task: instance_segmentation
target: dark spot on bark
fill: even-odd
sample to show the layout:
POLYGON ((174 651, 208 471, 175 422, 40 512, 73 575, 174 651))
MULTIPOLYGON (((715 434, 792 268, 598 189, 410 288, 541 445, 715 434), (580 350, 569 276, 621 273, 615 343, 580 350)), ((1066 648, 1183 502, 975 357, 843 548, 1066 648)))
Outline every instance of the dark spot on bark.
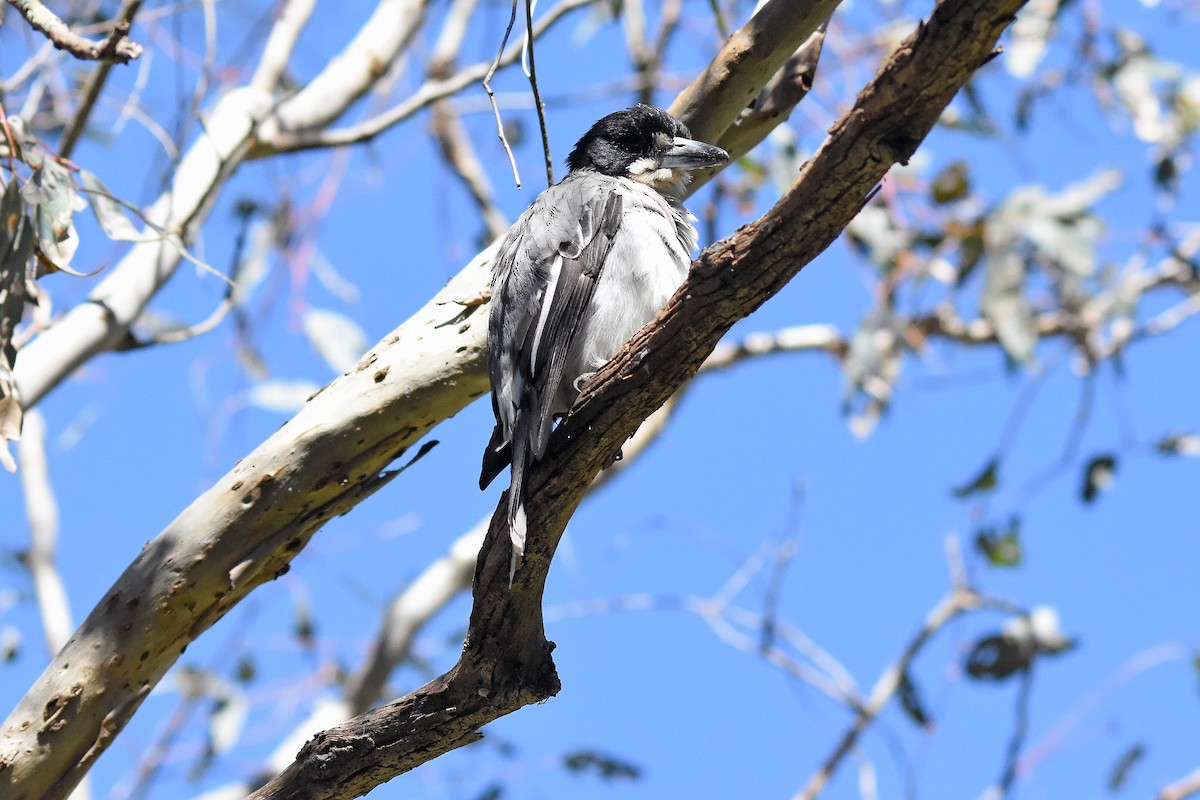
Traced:
POLYGON ((150 655, 150 651, 143 651, 143 652, 140 656, 139 660, 144 661, 148 659, 150 655))
POLYGON ((294 538, 285 545, 285 549, 289 551, 293 551, 299 549, 301 542, 299 538, 294 538))
POLYGON ((462 346, 456 349, 456 353, 462 353, 468 350, 468 346, 462 346))
POLYGON ((132 611, 139 605, 140 601, 140 597, 135 596, 126 604, 126 608, 132 611))
POLYGON ((242 481, 238 481, 231 487, 231 491, 236 491, 240 489, 244 485, 242 481))
POLYGON ((383 382, 387 376, 389 371, 389 367, 385 367, 375 372, 373 378, 374 382, 379 383, 383 382))
POLYGON ((274 574, 274 578, 277 579, 282 576, 288 573, 291 567, 290 564, 283 564, 274 574))

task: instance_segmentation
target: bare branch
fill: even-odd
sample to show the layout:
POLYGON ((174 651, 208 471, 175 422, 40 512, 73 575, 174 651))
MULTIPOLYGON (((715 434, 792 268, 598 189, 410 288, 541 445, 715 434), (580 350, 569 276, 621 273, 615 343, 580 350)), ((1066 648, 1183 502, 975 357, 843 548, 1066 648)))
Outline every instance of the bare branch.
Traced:
POLYGON ((316 0, 287 0, 280 11, 269 35, 250 85, 265 92, 276 91, 280 82, 285 75, 296 44, 304 30, 315 8, 316 0))
POLYGON ((510 17, 495 56, 482 80, 482 85, 490 102, 496 124, 498 137, 509 159, 517 189, 521 188, 522 184, 515 158, 505 133, 500 113, 491 84, 492 79, 500 66, 506 45, 511 35, 512 28, 515 22, 519 0, 512 0, 510 17))
MULTIPOLYGON (((734 124, 726 130, 718 143, 735 159, 751 151, 772 131, 788 119, 796 106, 807 94, 812 86, 823 45, 828 19, 820 25, 762 89, 752 105, 741 113, 734 124)), ((699 186, 711 177, 711 173, 703 173, 695 178, 699 186)))
MULTIPOLYGON (((301 91, 279 103, 268 91, 252 85, 237 89, 222 97, 204 126, 204 131, 181 161, 171 185, 146 212, 147 221, 156 229, 167 231, 169 241, 140 242, 107 274, 85 303, 79 304, 31 343, 14 373, 24 407, 32 407, 58 383, 93 356, 118 346, 153 296, 173 274, 182 257, 181 241, 186 241, 206 215, 223 183, 240 165, 263 134, 324 124, 336 118, 384 74, 379 65, 390 63, 407 46, 423 18, 424 4, 419 0, 383 0, 352 41, 301 91)), ((283 51, 302 21, 290 16, 284 22, 288 30, 275 39, 276 46, 283 51)))
POLYGON ((139 57, 143 49, 141 45, 128 39, 130 25, 128 19, 119 19, 114 22, 112 33, 103 41, 93 41, 72 32, 65 23, 38 0, 7 0, 10 4, 22 14, 32 27, 41 32, 59 49, 68 52, 77 59, 126 63, 139 57))
POLYGON ((1180 800, 1200 794, 1200 767, 1196 770, 1177 781, 1164 787, 1157 796, 1157 800, 1180 800))
POLYGON ((545 115, 545 109, 537 79, 532 11, 533 0, 524 0, 525 6, 526 35, 524 40, 525 52, 528 62, 528 77, 532 93, 542 141, 547 181, 547 187, 554 184, 554 172, 545 115))
POLYGON ((710 65, 673 102, 669 110, 688 124, 693 135, 704 141, 718 141, 772 77, 828 18, 838 4, 837 0, 808 0, 798 3, 793 0, 768 0, 745 26, 730 36, 710 65))
POLYGON ((386 72, 387 68, 408 45, 422 25, 428 0, 380 0, 374 11, 340 53, 331 59, 321 71, 298 92, 279 105, 277 112, 263 124, 259 137, 264 140, 307 130, 321 128, 339 118, 348 108, 369 91, 386 72))
MULTIPOLYGON (((256 156, 361 143, 372 139, 435 102, 450 96, 484 79, 489 73, 492 61, 463 68, 450 78, 429 80, 407 99, 386 112, 349 127, 324 131, 315 131, 294 133, 282 132, 276 135, 265 132, 260 150, 256 152, 256 156)), ((564 0, 540 18, 534 29, 534 39, 538 38, 569 12, 591 4, 595 0, 564 0)), ((520 58, 523 44, 516 44, 505 50, 497 63, 497 67, 509 65, 520 58)))
POLYGON ((58 507, 50 481, 45 451, 45 422, 39 411, 32 410, 24 416, 22 437, 19 443, 20 472, 30 533, 30 547, 24 559, 33 581, 48 651, 52 654, 58 652, 66 643, 74 627, 71 616, 65 585, 55 563, 55 553, 59 529, 58 507))
POLYGON ((461 592, 469 589, 475 566, 476 557, 486 532, 487 520, 483 520, 456 540, 448 553, 431 564, 389 604, 368 658, 347 680, 344 695, 352 714, 362 713, 383 696, 386 680, 393 670, 408 654, 416 634, 436 612, 440 610, 461 592))
MULTIPOLYGON (((59 155, 63 158, 70 158, 78 139, 84 130, 111 69, 112 61, 103 61, 89 76, 80 92, 81 98, 75 114, 62 134, 58 149, 59 155)), ((118 31, 122 25, 127 32, 141 5, 141 0, 124 0, 117 16, 118 31)))
POLYGON ((811 777, 805 787, 795 795, 795 800, 811 800, 820 794, 844 758, 855 746, 861 735, 896 694, 904 675, 915 657, 933 636, 959 615, 979 608, 981 599, 972 591, 955 587, 927 615, 924 625, 900 656, 879 678, 868 699, 829 757, 811 777))

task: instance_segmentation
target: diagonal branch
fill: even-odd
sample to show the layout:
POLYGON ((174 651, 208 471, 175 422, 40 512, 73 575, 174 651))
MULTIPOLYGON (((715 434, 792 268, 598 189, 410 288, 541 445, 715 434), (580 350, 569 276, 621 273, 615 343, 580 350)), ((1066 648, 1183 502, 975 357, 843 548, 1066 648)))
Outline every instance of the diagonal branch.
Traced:
POLYGON ((68 52, 75 57, 84 60, 126 63, 139 57, 143 50, 142 45, 127 39, 130 28, 130 19, 123 17, 114 23, 112 33, 104 40, 94 41, 74 33, 65 22, 47 8, 38 0, 8 0, 9 4, 16 8, 35 29, 43 33, 57 48, 68 52))
MULTIPOLYGON (((326 386, 300 412, 200 496, 154 539, 116 582, 0 728, 0 792, 43 798, 61 798, 108 745, 185 647, 255 588, 280 575, 326 520, 348 511, 395 476, 387 466, 438 424, 487 391, 483 365, 485 326, 473 300, 487 283, 492 252, 482 252, 419 312, 372 349, 355 368, 326 386)), ((934 18, 950 17, 897 56, 870 90, 776 210, 700 259, 690 286, 694 296, 681 306, 682 293, 667 311, 653 342, 671 362, 651 387, 628 357, 603 373, 621 396, 635 400, 601 440, 568 439, 532 477, 542 503, 562 497, 557 524, 563 523, 594 476, 643 418, 697 368, 724 328, 756 306, 834 239, 893 160, 906 158, 994 42, 1009 11, 990 12, 989 21, 973 21, 983 0, 962 0, 942 6, 934 18), (925 55, 915 71, 909 64, 918 50, 925 55), (736 309, 719 305, 720 297, 743 304, 736 309), (551 482, 550 469, 572 464, 551 482), (966 54, 946 55, 961 42, 966 54), (680 324, 688 332, 672 340, 680 324)), ((519 618, 504 648, 476 635, 465 678, 486 674, 501 682, 484 702, 471 680, 444 681, 441 699, 424 694, 406 705, 429 710, 422 724, 444 725, 445 737, 432 739, 423 759, 471 739, 479 723, 548 695, 556 685, 542 641, 540 610, 519 618), (532 656, 525 664, 492 661, 498 649, 516 659, 532 656), (441 700, 461 699, 460 713, 446 715, 441 700)), ((264 115, 262 91, 243 89, 225 97, 236 125, 210 126, 240 157, 264 115)), ((540 597, 540 582, 521 578, 519 593, 476 591, 494 605, 477 604, 475 631, 540 597)), ((170 256, 154 249, 147 274, 132 273, 130 290, 143 304, 174 267, 170 256)), ((29 354, 25 398, 40 397, 68 373, 29 354)), ((51 330, 75 366, 103 347, 103 339, 69 340, 70 314, 51 330)), ((85 304, 103 331, 120 330, 139 312, 124 306, 112 317, 114 296, 102 304, 85 304)), ((696 114, 725 104, 722 92, 742 92, 740 80, 713 81, 708 98, 692 98, 696 114)), ((608 420, 622 401, 608 388, 605 403, 587 402, 575 417, 583 425, 598 417, 608 420)), ((217 185, 202 179, 173 209, 193 216, 217 185)), ((791 38, 801 43, 824 18, 801 14, 778 24, 806 28, 791 38)), ((411 766, 417 739, 406 739, 388 754, 411 766)), ((528 567, 545 570, 553 543, 543 538, 528 567)), ((227 175, 232 166, 205 146, 206 167, 227 175)), ((767 80, 796 49, 790 42, 761 76, 767 80)), ((508 564, 507 549, 488 547, 483 556, 508 564)), ((737 57, 754 62, 753 54, 738 50, 737 57)), ((684 117, 694 128, 703 120, 684 117)), ((569 422, 567 432, 585 429, 569 422)), ((554 530, 546 517, 538 525, 554 530)))
POLYGON ((1000 35, 1022 3, 1018 1, 944 0, 926 23, 903 42, 839 123, 778 204, 768 214, 700 254, 686 283, 659 316, 590 381, 529 478, 527 555, 509 587, 509 549, 504 498, 499 504, 478 559, 470 624, 460 660, 452 670, 404 698, 316 736, 301 750, 294 765, 253 796, 257 800, 291 797, 332 798, 359 794, 442 753, 479 739, 479 727, 524 705, 555 695, 559 682, 542 629, 541 596, 548 568, 564 527, 595 476, 612 461, 626 437, 698 369, 724 332, 779 290, 837 237, 893 163, 907 161, 957 91, 990 57, 1000 35))
MULTIPOLYGON (((81 98, 76 112, 62 134, 59 144, 59 155, 65 159, 69 159, 79 138, 85 129, 101 90, 110 74, 113 62, 110 60, 101 62, 89 76, 79 93, 81 98)), ((124 0, 117 17, 118 30, 122 28, 127 32, 141 5, 141 0, 124 0)))

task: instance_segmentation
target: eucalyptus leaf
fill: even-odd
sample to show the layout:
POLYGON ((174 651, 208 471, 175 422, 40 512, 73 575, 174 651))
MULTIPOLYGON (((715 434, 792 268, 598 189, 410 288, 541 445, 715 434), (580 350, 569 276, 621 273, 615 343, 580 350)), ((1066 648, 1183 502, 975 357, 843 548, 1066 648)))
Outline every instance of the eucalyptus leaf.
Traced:
POLYGON ((367 348, 368 343, 366 334, 357 324, 344 315, 328 310, 316 308, 309 308, 303 313, 302 326, 306 336, 322 358, 335 371, 341 373, 352 369, 367 348))
POLYGON ((1111 454, 1104 454, 1092 458, 1085 467, 1083 484, 1081 490, 1082 500, 1086 503, 1092 503, 1099 494, 1109 489, 1114 481, 1118 462, 1116 457, 1111 454))
POLYGON ((117 241, 138 241, 146 238, 134 225, 128 216, 123 204, 117 200, 96 175, 86 170, 79 170, 79 179, 96 219, 108 238, 117 241))
POLYGON ((952 494, 957 498, 965 498, 977 494, 991 491, 996 488, 999 482, 999 458, 992 458, 976 476, 966 483, 954 489, 952 494))
POLYGON ((315 383, 304 380, 270 380, 254 385, 249 392, 249 404, 266 410, 282 413, 293 413, 303 407, 307 402, 321 387, 315 383))

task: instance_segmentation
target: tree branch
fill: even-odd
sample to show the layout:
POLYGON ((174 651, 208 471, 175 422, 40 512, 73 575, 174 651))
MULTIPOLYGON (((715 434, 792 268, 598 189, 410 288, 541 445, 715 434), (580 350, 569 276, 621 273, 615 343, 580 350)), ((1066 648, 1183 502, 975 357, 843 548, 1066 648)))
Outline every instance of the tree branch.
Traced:
POLYGON ((824 763, 810 778, 804 789, 797 793, 794 800, 811 800, 820 794, 844 758, 855 747, 860 736, 895 695, 905 674, 916 655, 921 651, 930 638, 956 617, 979 607, 981 598, 973 591, 956 586, 929 613, 922 628, 897 659, 879 678, 865 704, 858 711, 855 719, 824 763))
MULTIPOLYGON (((101 90, 111 71, 113 61, 102 61, 89 76, 80 93, 81 99, 75 114, 65 129, 59 142, 58 155, 65 159, 69 159, 80 136, 85 129, 101 90)), ((117 16, 117 26, 114 30, 114 34, 123 28, 127 33, 141 5, 141 0, 124 0, 117 16)))
POLYGON ((687 122, 693 135, 703 141, 718 141, 768 82, 830 15, 840 0, 768 0, 747 24, 730 36, 709 66, 677 97, 669 111, 687 122))
POLYGON ((35 410, 25 415, 19 449, 20 472, 30 533, 30 545, 25 561, 32 577, 49 654, 55 653, 65 644, 73 628, 65 586, 55 563, 55 554, 59 530, 58 507, 50 481, 45 452, 45 423, 40 413, 35 410))
POLYGON ((1180 800, 1200 794, 1200 767, 1196 770, 1180 779, 1164 787, 1157 796, 1157 800, 1180 800))
MULTIPOLYGON (((0 728, 0 792, 48 799, 62 796, 117 733, 184 648, 253 589, 280 574, 326 520, 347 511, 395 476, 385 468, 427 431, 488 390, 482 366, 485 324, 463 298, 478 297, 489 273, 491 249, 481 254, 418 313, 311 400, 300 412, 181 513, 126 570, 0 728)), ((984 61, 1019 0, 1005 0, 998 9, 979 0, 960 0, 941 4, 930 22, 902 46, 772 212, 701 256, 687 285, 660 318, 595 379, 531 479, 530 527, 540 535, 509 593, 507 534, 493 526, 480 556, 470 642, 456 670, 374 717, 331 731, 305 752, 327 762, 331 785, 346 776, 339 771, 361 755, 369 730, 377 760, 352 781, 365 786, 476 738, 479 724, 554 693, 558 686, 541 628, 540 585, 563 525, 591 482, 642 420, 697 369, 725 330, 767 298, 836 237, 893 162, 907 159, 961 84, 984 61)), ((245 114, 246 126, 218 132, 234 143, 246 142, 257 115, 245 114)), ((298 765, 271 789, 306 779, 305 792, 317 786, 298 765)), ((712 104, 741 85, 737 80, 714 82, 712 104)), ((214 189, 208 181, 194 191, 205 197, 214 189)), ((779 59, 786 60, 811 27, 779 59)), ((166 270, 154 260, 155 276, 166 270)))
MULTIPOLYGON (((252 797, 261 800, 298 796, 330 798, 361 793, 444 752, 476 740, 481 726, 528 703, 543 700, 558 692, 559 682, 542 629, 541 595, 549 565, 563 529, 595 476, 612 461, 626 437, 700 367, 721 336, 738 320, 752 312, 835 239, 893 163, 907 161, 961 85, 992 56, 997 39, 1022 3, 1017 0, 992 5, 981 0, 945 0, 890 58, 777 205, 763 217, 705 251, 693 266, 688 280, 654 322, 638 333, 616 358, 589 380, 571 413, 553 437, 547 455, 530 471, 527 510, 530 534, 525 558, 509 585, 510 544, 506 527, 506 500, 501 498, 477 562, 470 626, 460 661, 451 671, 400 700, 318 735, 301 750, 294 765, 252 797)), ((950 611, 963 606, 956 595, 950 611)))
POLYGON ((48 9, 38 0, 8 0, 9 4, 18 10, 31 26, 45 35, 57 49, 64 50, 79 59, 125 63, 138 58, 143 50, 141 45, 126 38, 130 29, 129 20, 121 18, 114 23, 112 33, 103 41, 93 41, 72 32, 65 22, 48 9))

